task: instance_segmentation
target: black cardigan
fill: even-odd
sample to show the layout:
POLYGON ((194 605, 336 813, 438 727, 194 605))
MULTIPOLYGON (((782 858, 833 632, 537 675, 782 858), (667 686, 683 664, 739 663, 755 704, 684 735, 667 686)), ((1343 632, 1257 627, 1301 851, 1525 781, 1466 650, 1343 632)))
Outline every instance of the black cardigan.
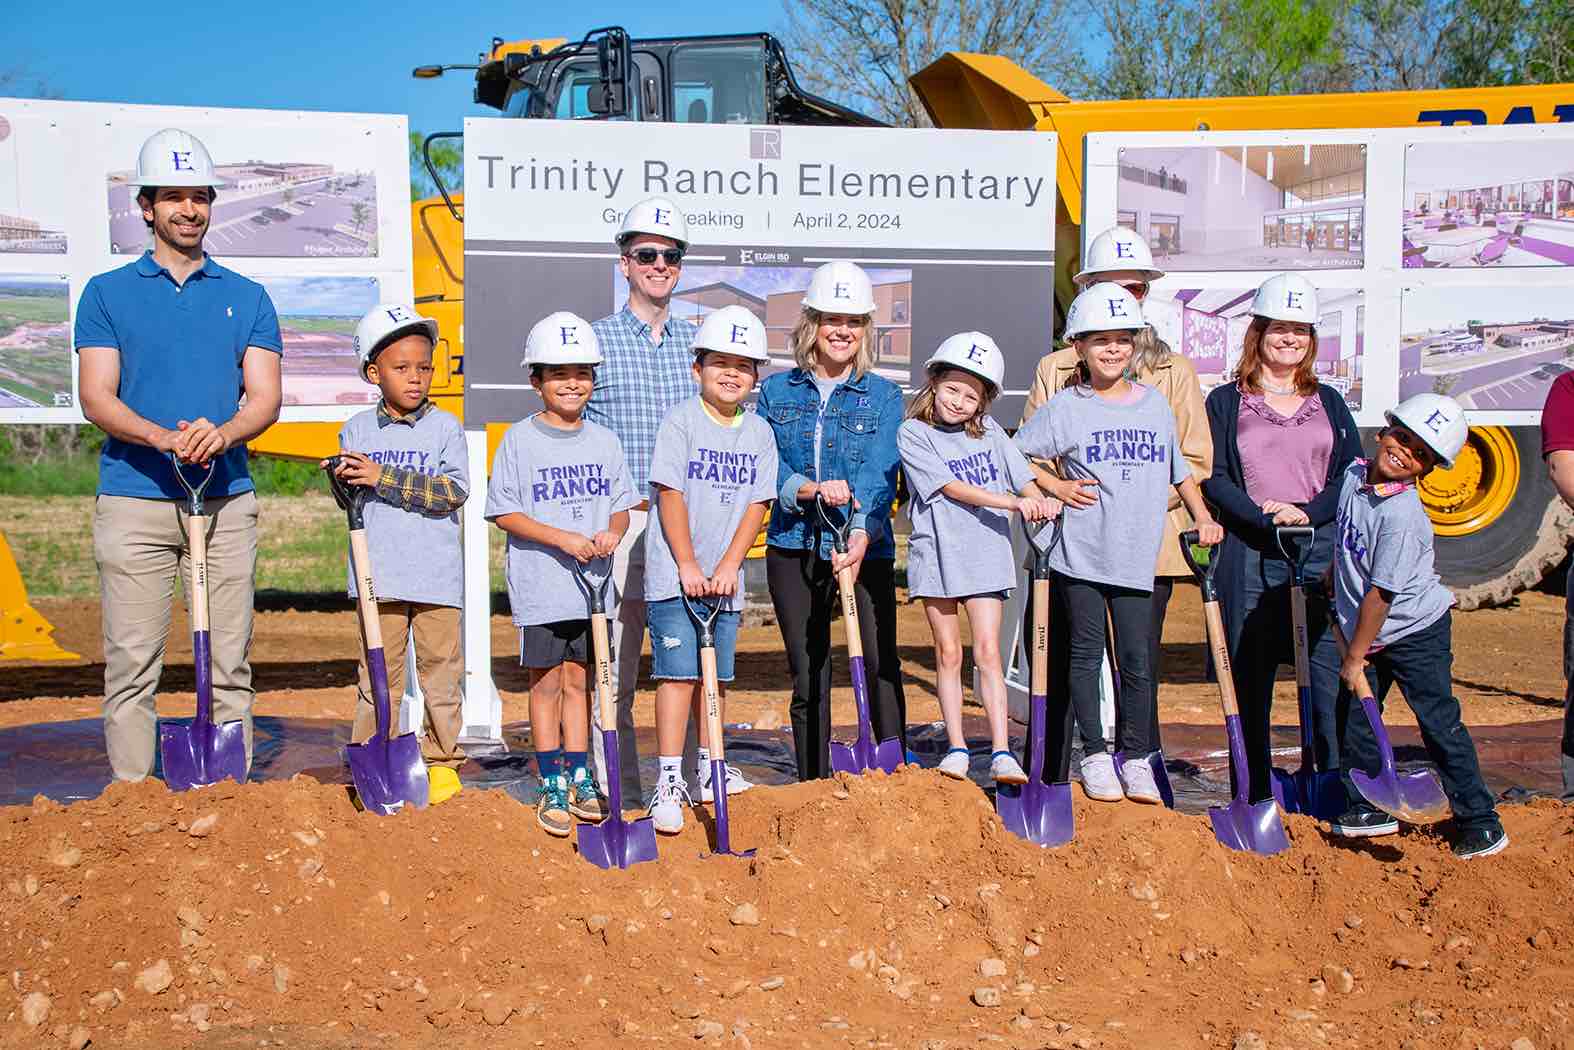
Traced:
MULTIPOLYGON (((1242 396, 1236 383, 1231 382, 1215 388, 1207 397, 1206 405, 1214 451, 1212 475, 1201 485, 1207 500, 1216 507, 1218 519, 1226 531, 1261 553, 1281 557, 1274 539, 1272 517, 1263 513, 1246 493, 1243 468, 1237 443, 1239 414, 1242 396)), ((1336 518, 1340 488, 1339 480, 1349 464, 1364 453, 1360 433, 1341 395, 1331 387, 1320 383, 1317 390, 1335 437, 1325 486, 1309 501, 1300 505, 1318 531, 1336 518)))

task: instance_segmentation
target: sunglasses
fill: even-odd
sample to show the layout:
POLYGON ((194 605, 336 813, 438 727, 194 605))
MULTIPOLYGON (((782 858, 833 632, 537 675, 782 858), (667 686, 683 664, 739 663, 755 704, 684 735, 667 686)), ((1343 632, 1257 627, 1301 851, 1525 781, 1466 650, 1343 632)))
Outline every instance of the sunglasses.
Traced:
POLYGON ((832 330, 842 327, 853 329, 860 329, 868 325, 869 317, 862 315, 856 316, 834 317, 822 316, 819 320, 819 326, 832 330))
POLYGON ((685 253, 678 248, 658 249, 648 247, 636 249, 625 254, 641 266, 648 266, 653 265, 659 256, 669 266, 680 266, 685 253))
POLYGON ((1134 298, 1141 299, 1145 297, 1148 292, 1150 287, 1148 282, 1120 282, 1121 287, 1128 291, 1134 298))

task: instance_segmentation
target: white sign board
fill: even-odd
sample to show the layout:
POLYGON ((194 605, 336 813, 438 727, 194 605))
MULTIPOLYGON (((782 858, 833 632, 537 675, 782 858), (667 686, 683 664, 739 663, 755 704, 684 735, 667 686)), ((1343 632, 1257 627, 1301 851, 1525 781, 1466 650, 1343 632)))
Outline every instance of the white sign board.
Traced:
POLYGON ((1121 222, 1148 237, 1167 276, 1155 284, 1148 306, 1155 324, 1172 345, 1195 361, 1206 386, 1226 380, 1238 356, 1253 288, 1276 271, 1302 271, 1320 290, 1318 377, 1341 391, 1363 426, 1380 426, 1384 409, 1417 392, 1435 391, 1460 399, 1476 425, 1536 425, 1552 379, 1574 368, 1574 296, 1569 289, 1574 256, 1574 128, 1559 123, 1505 127, 1398 128, 1336 131, 1096 134, 1087 136, 1084 234, 1121 222))
POLYGON ((412 295, 407 121, 401 116, 139 106, 0 98, 0 422, 82 422, 71 339, 75 303, 91 276, 130 263, 151 243, 130 186, 140 146, 149 135, 170 126, 190 131, 206 145, 225 183, 214 205, 204 247, 219 262, 265 285, 278 311, 285 344, 283 421, 340 421, 375 401, 376 391, 359 380, 351 343, 355 320, 380 299, 408 299, 412 295))
POLYGON ((1037 360, 1051 347, 1055 139, 1054 135, 968 131, 527 121, 474 117, 465 121, 466 357, 466 426, 518 420, 529 410, 528 385, 519 367, 524 335, 536 320, 560 308, 594 319, 618 310, 626 294, 612 240, 628 207, 650 196, 667 196, 684 211, 693 242, 674 298, 673 313, 697 319, 723 304, 743 304, 766 321, 774 367, 791 367, 789 339, 811 271, 825 261, 849 257, 869 270, 876 286, 876 368, 910 389, 922 383, 924 361, 945 336, 973 328, 992 334, 1008 354, 1007 378, 996 416, 1015 424, 1037 360))

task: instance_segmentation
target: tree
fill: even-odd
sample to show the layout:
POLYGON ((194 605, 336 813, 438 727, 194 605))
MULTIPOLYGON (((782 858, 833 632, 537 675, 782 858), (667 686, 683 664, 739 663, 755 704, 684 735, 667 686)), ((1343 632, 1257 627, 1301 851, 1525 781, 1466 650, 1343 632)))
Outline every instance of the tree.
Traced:
MULTIPOLYGON (((430 152, 433 163, 451 193, 457 192, 462 187, 463 155, 458 139, 442 139, 433 143, 430 152)), ((426 167, 422 147, 426 136, 418 131, 411 131, 409 137, 409 159, 411 174, 411 201, 437 195, 438 190, 426 167)))
POLYGON ((926 126, 931 122, 910 83, 910 77, 947 50, 958 50, 1003 55, 1041 76, 1051 77, 1075 67, 1079 61, 1075 35, 1056 31, 1056 26, 1072 23, 1072 0, 802 0, 788 7, 788 27, 785 37, 796 74, 806 87, 895 125, 926 126))

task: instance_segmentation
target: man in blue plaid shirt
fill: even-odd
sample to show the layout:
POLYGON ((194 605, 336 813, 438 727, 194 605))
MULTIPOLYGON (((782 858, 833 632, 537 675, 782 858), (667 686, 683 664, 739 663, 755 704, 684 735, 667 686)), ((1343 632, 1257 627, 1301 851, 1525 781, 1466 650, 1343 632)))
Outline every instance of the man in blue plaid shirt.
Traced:
MULTIPOLYGON (((635 488, 646 500, 629 513, 629 526, 614 555, 613 570, 619 605, 612 613, 615 629, 615 686, 624 798, 644 799, 635 744, 633 706, 646 621, 644 594, 644 536, 648 515, 648 475, 659 425, 671 408, 696 395, 692 345, 698 328, 690 321, 668 315, 672 294, 680 278, 683 255, 689 244, 685 218, 672 202, 658 197, 639 202, 629 210, 615 240, 620 252, 619 267, 628 284, 628 301, 622 309, 593 323, 603 357, 584 416, 614 431, 622 444, 635 488)), ((697 741, 691 724, 682 768, 697 768, 697 741)), ((600 747, 592 748, 599 783, 606 785, 607 772, 600 747)), ((600 730, 598 705, 590 705, 594 730, 600 730)))

